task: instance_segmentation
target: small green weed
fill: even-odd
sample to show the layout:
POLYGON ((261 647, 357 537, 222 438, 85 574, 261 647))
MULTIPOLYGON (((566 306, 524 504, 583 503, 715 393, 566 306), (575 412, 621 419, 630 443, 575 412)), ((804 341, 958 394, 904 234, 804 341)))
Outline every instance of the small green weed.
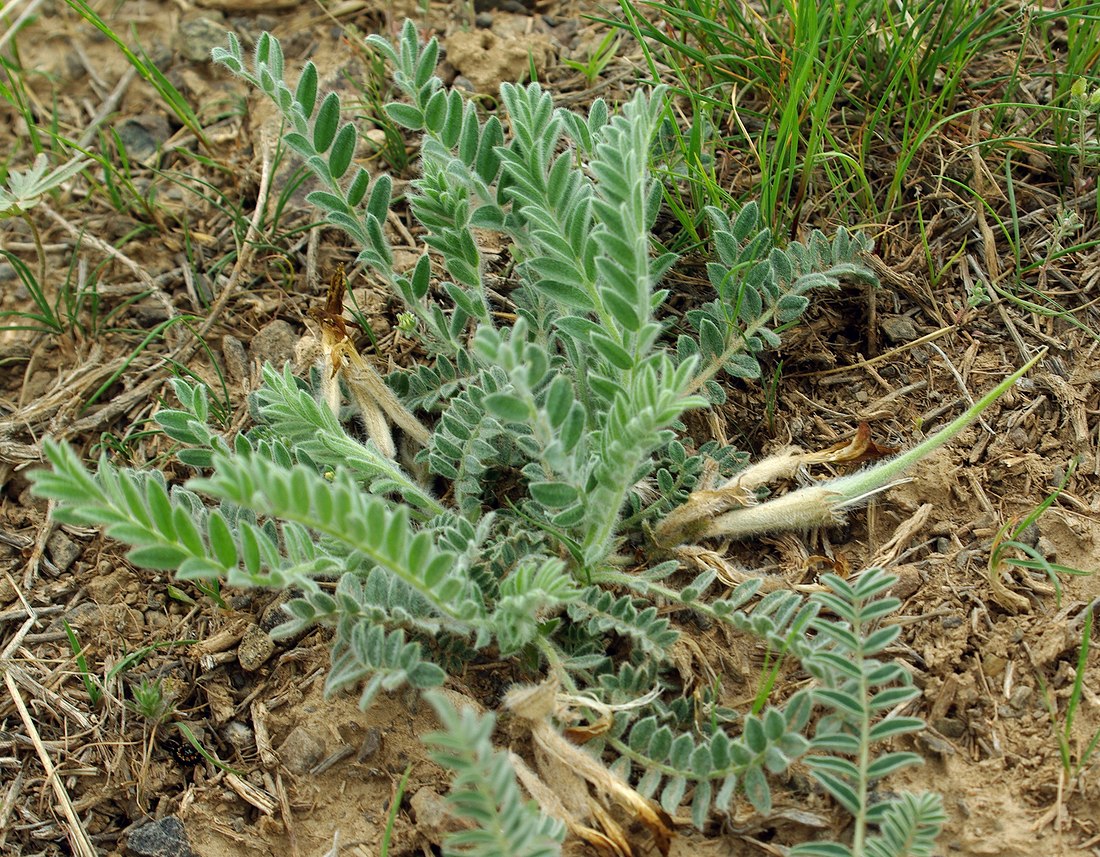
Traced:
POLYGON ((1010 520, 999 529, 993 540, 988 563, 989 580, 996 599, 1007 608, 1015 610, 1027 610, 1028 599, 1009 590, 1003 582, 1002 575, 1006 567, 1011 567, 1044 572, 1050 580, 1055 592, 1056 602, 1060 606, 1062 593, 1059 575, 1086 576, 1092 573, 1051 562, 1033 546, 1020 540, 1022 534, 1035 524, 1045 511, 1053 504, 1072 476, 1078 463, 1076 459, 1070 463, 1061 482, 1043 501, 1020 520, 1010 520), (1024 558, 1012 555, 1023 552, 1024 558))
POLYGON ((164 680, 160 678, 149 678, 143 677, 135 684, 131 686, 131 700, 128 707, 154 725, 159 725, 168 719, 175 710, 174 702, 170 694, 166 692, 164 680))
POLYGON ((63 620, 63 625, 86 692, 93 708, 97 708, 103 696, 103 692, 90 671, 84 650, 75 631, 68 622, 63 620))
POLYGON ((1089 765, 1100 741, 1100 727, 1091 737, 1082 749, 1079 744, 1075 747, 1073 728, 1083 692, 1094 623, 1094 613, 1096 606, 1095 602, 1086 606, 1083 612, 1082 633, 1071 691, 1067 702, 1064 716, 1059 718, 1056 700, 1040 674, 1038 678, 1044 701, 1050 716, 1053 732, 1058 743, 1059 755, 1062 765, 1062 775, 1070 787, 1089 765))
POLYGON ((388 857, 391 845, 395 822, 399 813, 409 778, 412 771, 411 763, 406 768, 394 791, 387 814, 386 823, 384 830, 379 852, 379 857, 388 857))
MULTIPOLYGON (((1041 141, 1067 169, 1080 144, 1079 99, 1072 101, 1077 79, 1100 86, 1094 40, 1099 31, 1093 4, 1078 0, 1053 10, 1032 10, 1023 20, 1000 5, 968 0, 898 4, 882 0, 853 3, 792 3, 770 0, 752 7, 725 0, 620 0, 621 19, 604 18, 602 23, 628 31, 644 48, 653 82, 672 79, 697 116, 710 116, 718 155, 754 163, 760 177, 760 204, 766 222, 778 231, 794 233, 806 198, 835 200, 837 218, 851 222, 889 222, 903 212, 915 165, 947 126, 970 122, 974 111, 990 118, 989 139, 976 144, 989 162, 1041 141), (1029 78, 1050 75, 1054 96, 1049 104, 1037 104, 1023 89, 1029 78), (989 58, 1003 52, 1017 56, 1015 66, 990 68, 989 58), (1054 47, 1066 26, 1069 43, 1064 53, 1054 47), (972 108, 974 92, 981 92, 981 106, 972 108)), ((697 160, 698 148, 681 137, 682 155, 692 174, 705 163, 697 160)), ((694 203, 687 210, 698 210, 698 188, 708 180, 702 172, 687 183, 694 203)))
POLYGON ((567 67, 575 70, 583 75, 587 86, 591 88, 607 66, 616 56, 621 40, 614 31, 609 31, 584 62, 564 57, 561 62, 567 67))
MULTIPOLYGON (((210 149, 202 124, 187 100, 139 46, 136 50, 124 41, 86 0, 64 0, 70 7, 114 44, 137 72, 140 77, 152 86, 164 104, 173 114, 200 142, 205 148, 210 149)), ((136 40, 136 29, 132 34, 136 40)))

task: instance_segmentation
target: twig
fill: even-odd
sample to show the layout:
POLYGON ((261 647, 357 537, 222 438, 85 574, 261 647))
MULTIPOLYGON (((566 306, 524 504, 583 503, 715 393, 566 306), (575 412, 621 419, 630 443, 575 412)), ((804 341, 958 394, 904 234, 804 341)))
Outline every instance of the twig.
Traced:
MULTIPOLYGON (((62 812, 69 824, 70 839, 75 853, 80 857, 97 857, 96 851, 74 808, 62 781, 43 743, 10 670, 4 669, 5 684, 20 717, 27 735, 34 747, 44 770, 58 800, 62 812)), ((21 644, 24 637, 37 622, 39 617, 10 577, 6 575, 15 590, 29 617, 0 655, 0 661, 7 661, 21 644)))
POLYGON ((0 654, 0 661, 8 661, 14 652, 18 649, 26 635, 38 620, 38 616, 23 595, 22 591, 8 573, 5 577, 16 593, 23 606, 24 613, 28 618, 20 629, 0 654))
POLYGON ((852 369, 876 365, 898 357, 901 353, 940 338, 956 330, 957 326, 951 325, 939 329, 889 351, 872 358, 858 361, 847 365, 826 370, 785 375, 784 378, 800 378, 807 377, 820 378, 851 371, 852 369))
POLYGON ((4 846, 9 828, 8 820, 22 789, 24 774, 21 768, 17 773, 10 785, 8 791, 0 805, 0 849, 4 846))
POLYGON ((123 265, 135 274, 149 290, 160 291, 156 286, 151 277, 139 264, 106 242, 86 231, 82 231, 68 221, 43 202, 39 206, 39 210, 44 211, 52 220, 63 228, 77 240, 86 242, 101 252, 123 265))
POLYGON ((43 203, 38 207, 43 211, 56 223, 61 226, 78 241, 86 242, 100 252, 121 264, 134 273, 150 292, 165 308, 169 318, 175 318, 178 314, 174 305, 167 294, 159 288, 147 271, 134 261, 109 244, 90 233, 79 229, 47 205, 43 203))
MULTIPOLYGON (((962 395, 969 407, 974 405, 974 400, 966 386, 965 382, 961 375, 952 363, 945 352, 936 344, 930 343, 930 347, 939 355, 953 376, 962 395)), ((978 422, 985 430, 991 434, 995 433, 991 426, 987 423, 983 416, 979 416, 978 422)))
POLYGON ((72 846, 79 857, 97 857, 96 851, 74 808, 67 792, 46 750, 36 729, 34 722, 10 673, 5 672, 5 683, 19 714, 27 734, 35 747, 40 762, 59 802, 61 810, 69 825, 69 833, 72 846))
POLYGON ((53 519, 53 514, 56 504, 55 500, 50 500, 47 506, 46 518, 39 530, 33 547, 24 568, 23 583, 23 589, 31 589, 38 574, 39 567, 46 547, 47 542, 56 527, 56 523, 53 519))
POLYGON ((260 182, 257 194, 257 204, 237 256, 237 260, 229 279, 211 308, 198 332, 198 338, 203 338, 210 330, 234 293, 242 273, 251 262, 255 252, 256 241, 259 235, 259 226, 266 209, 272 172, 272 161, 269 146, 265 140, 262 153, 260 182))
POLYGON ((922 530, 929 519, 935 507, 929 502, 919 507, 915 513, 908 519, 900 524, 891 538, 879 548, 874 557, 868 564, 868 568, 880 567, 884 568, 896 562, 900 553, 917 533, 922 530))
POLYGON ((280 773, 275 774, 275 790, 279 803, 280 815, 286 831, 292 857, 300 857, 300 853, 288 795, 280 773))
MULTIPOLYGON (((42 0, 31 0, 23 11, 0 38, 0 49, 1 51, 21 28, 23 24, 35 14, 38 8, 42 4, 42 0)), ((5 18, 21 0, 10 0, 0 12, 0 19, 5 18)))

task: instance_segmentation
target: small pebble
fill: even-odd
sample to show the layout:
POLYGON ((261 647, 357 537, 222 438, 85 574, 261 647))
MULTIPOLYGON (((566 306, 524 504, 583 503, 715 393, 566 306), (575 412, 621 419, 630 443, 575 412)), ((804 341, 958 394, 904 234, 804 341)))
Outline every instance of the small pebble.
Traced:
POLYGON ((893 343, 907 343, 919 338, 919 334, 912 320, 905 316, 887 316, 881 320, 881 327, 887 338, 893 343))
POLYGON ((371 759, 378 753, 381 748, 382 740, 382 733, 378 726, 372 726, 367 731, 359 747, 356 757, 356 761, 360 763, 371 759))
POLYGON ((266 632, 256 625, 252 623, 245 632, 238 647, 237 656, 241 668, 247 672, 251 672, 257 669, 271 657, 276 647, 274 642, 266 632))
POLYGON ((289 323, 280 319, 276 319, 263 327, 255 334, 250 345, 250 354, 252 358, 262 363, 266 362, 277 368, 281 368, 286 363, 294 359, 295 348, 299 338, 289 323))
POLYGON ((47 542, 47 551, 50 558, 59 571, 66 572, 81 553, 81 547, 75 543, 59 530, 51 535, 47 542))
POLYGON ((417 831, 434 844, 438 844, 449 834, 469 828, 469 824, 457 818, 453 813, 446 799, 427 786, 423 786, 412 796, 410 803, 416 822, 417 831))
POLYGON ((160 114, 145 114, 124 120, 117 126, 116 131, 129 159, 144 164, 149 164, 154 160, 161 147, 172 135, 167 118, 160 114))
POLYGON ((181 23, 178 30, 180 51, 187 59, 193 62, 209 63, 212 49, 224 45, 226 40, 226 26, 224 22, 205 15, 181 23))
POLYGON ((304 775, 324 758, 326 753, 326 747, 323 740, 302 726, 298 726, 291 731, 277 749, 278 756, 285 767, 292 773, 299 775, 304 775))
POLYGON ((966 732, 966 726, 960 719, 944 717, 934 719, 931 724, 934 729, 945 737, 953 739, 961 738, 966 732))
POLYGON ((248 380, 248 357, 244 346, 239 339, 231 335, 225 335, 222 342, 222 352, 227 375, 231 381, 238 383, 248 380))
POLYGON ((196 857, 195 852, 191 849, 183 823, 174 816, 168 816, 162 819, 137 827, 128 836, 126 846, 129 853, 138 857, 196 857))
POLYGON ((1030 685, 1022 684, 1015 687, 1010 697, 1010 704, 1015 708, 1020 709, 1026 706, 1034 690, 1030 685))

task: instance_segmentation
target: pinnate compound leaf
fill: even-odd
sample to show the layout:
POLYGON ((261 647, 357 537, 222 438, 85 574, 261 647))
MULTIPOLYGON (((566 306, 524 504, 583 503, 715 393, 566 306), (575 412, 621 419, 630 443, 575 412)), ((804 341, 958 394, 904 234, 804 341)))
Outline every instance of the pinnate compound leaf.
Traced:
MULTIPOLYGON (((433 427, 417 463, 444 477, 440 497, 344 428, 342 416, 286 373, 287 394, 259 393, 259 429, 226 442, 206 424, 207 404, 198 390, 165 425, 211 473, 188 484, 223 504, 218 509, 107 465, 92 479, 77 461, 65 478, 34 477, 41 492, 59 496, 58 517, 105 524, 157 568, 177 562, 182 574, 298 588, 291 624, 322 622, 335 628, 330 688, 362 684, 364 704, 381 690, 435 687, 446 677, 418 640, 471 650, 493 644, 496 653, 557 656, 580 682, 626 659, 666 664, 678 634, 661 611, 679 601, 803 657, 827 688, 797 693, 784 708, 745 717, 741 737, 724 722, 690 732, 692 702, 669 693, 637 715, 620 771, 642 773, 638 789, 676 812, 691 788, 693 823, 705 826, 713 803, 725 812, 739 784, 760 813, 772 807, 767 775, 804 753, 814 700, 826 706, 815 751, 856 755, 848 735, 827 732, 910 699, 897 673, 877 670, 867 648, 889 644, 866 624, 890 611, 871 589, 833 587, 833 597, 846 606, 868 602, 862 626, 801 637, 807 621, 798 601, 762 600, 750 620, 744 613, 752 591, 713 604, 704 597, 715 575, 703 573, 681 590, 660 590, 675 569, 642 571, 629 585, 590 586, 588 575, 621 573, 620 558, 633 555, 648 509, 638 503, 644 485, 655 484, 661 496, 691 492, 709 464, 674 441, 684 410, 707 403, 687 391, 703 389, 714 402, 724 397, 717 373, 759 378, 758 352, 780 342, 770 326, 794 321, 808 306, 807 290, 859 272, 860 238, 842 233, 777 250, 753 203, 730 218, 715 209, 706 211, 717 259, 707 270, 718 300, 688 317, 674 355, 666 351, 658 312, 667 294, 656 287, 677 257, 651 254, 651 235, 663 186, 649 174, 654 132, 665 107, 661 93, 639 93, 615 116, 598 100, 585 118, 557 109, 539 84, 502 86, 502 108, 482 124, 477 106, 433 77, 439 49, 407 21, 396 47, 373 35, 368 40, 393 66, 393 80, 407 102, 384 107, 391 120, 410 129, 428 128, 418 179, 408 192, 428 244, 457 284, 436 282, 426 252, 411 271, 396 272, 385 231, 393 182, 355 166, 356 126, 341 123, 336 94, 318 100, 316 67, 306 64, 291 95, 278 42, 262 36, 255 78, 283 111, 289 147, 302 156, 324 187, 308 197, 359 244, 359 261, 373 266, 406 305, 401 329, 435 356, 435 366, 394 374, 392 392, 433 427), (498 230, 517 247, 519 286, 513 294, 489 288, 480 230, 498 230), (861 680, 878 690, 869 702, 851 693, 861 680), (520 475, 519 491, 502 491, 501 474, 520 475), (494 341, 510 311, 523 321, 494 341), (470 338, 493 347, 469 349, 470 338)), ((455 769, 454 805, 476 826, 452 837, 444 849, 531 856, 555 853, 563 830, 522 800, 507 756, 492 747, 492 720, 438 704, 444 731, 430 738, 439 760, 455 769)), ((855 762, 835 759, 817 763, 814 773, 830 792, 850 788, 855 762)), ((606 698, 638 699, 657 683, 656 666, 633 685, 626 681, 606 698)), ((241 47, 233 38, 217 58, 243 74, 241 47)), ((914 718, 876 723, 873 739, 900 733, 914 718)), ((889 754, 871 762, 874 773, 887 773, 908 757, 889 754)))

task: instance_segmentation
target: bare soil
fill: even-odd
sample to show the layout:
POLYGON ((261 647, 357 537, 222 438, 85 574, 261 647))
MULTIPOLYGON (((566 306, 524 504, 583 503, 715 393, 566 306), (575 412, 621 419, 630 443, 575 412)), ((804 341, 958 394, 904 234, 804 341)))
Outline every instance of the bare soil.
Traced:
MULTIPOLYGON (((257 200, 262 164, 274 156, 277 131, 261 99, 203 58, 228 26, 248 42, 265 28, 282 37, 290 69, 312 57, 330 84, 349 94, 371 65, 341 28, 393 34, 406 12, 444 42, 447 74, 482 94, 536 66, 542 82, 568 103, 585 104, 596 93, 560 59, 585 56, 603 35, 573 2, 485 9, 491 27, 467 29, 460 7, 408 8, 351 0, 327 6, 233 0, 96 6, 125 40, 136 38, 196 110, 209 142, 200 144, 108 41, 60 2, 47 2, 15 41, 38 126, 78 140, 105 105, 108 117, 88 141, 97 151, 125 133, 133 188, 87 190, 48 201, 31 212, 47 249, 51 295, 85 273, 98 279, 98 292, 62 335, 0 330, 0 768, 0 854, 136 854, 133 833, 151 822, 176 817, 194 855, 266 855, 377 854, 399 781, 409 773, 392 836, 393 857, 433 854, 451 822, 440 808, 445 774, 427 759, 419 737, 436 726, 429 710, 410 694, 385 695, 363 712, 353 696, 322 698, 328 644, 322 631, 273 649, 255 629, 273 626, 278 594, 226 592, 227 608, 168 576, 129 567, 120 547, 93 532, 58 526, 27 488, 26 469, 39 466, 38 442, 47 433, 183 479, 164 437, 149 432, 149 418, 169 400, 167 357, 226 392, 232 425, 243 425, 260 360, 292 360, 310 308, 324 300, 323 272, 354 257, 341 235, 315 228, 293 163, 276 162, 273 195, 257 200), (170 709, 160 725, 134 711, 134 688, 155 679, 168 688, 170 709), (88 670, 105 684, 98 705, 90 700, 62 622, 77 632, 88 670), (236 774, 189 754, 175 722, 186 724, 204 748, 236 774), (261 242, 246 253, 240 241, 259 206, 261 242), (147 331, 192 313, 197 321, 172 323, 145 347, 147 331)), ((1072 685, 1085 608, 1100 595, 1100 576, 1063 576, 1058 594, 1043 575, 1004 575, 1008 595, 992 588, 987 563, 1000 526, 1032 510, 1079 463, 1058 499, 1024 537, 1053 562, 1094 573, 1100 568, 1100 313, 1096 247, 1045 265, 1034 284, 1081 310, 1076 326, 1002 301, 974 304, 974 285, 1008 267, 1009 250, 977 201, 936 183, 938 176, 967 169, 996 211, 1006 205, 999 179, 958 149, 975 129, 961 122, 928 147, 924 215, 933 258, 925 259, 915 223, 859 224, 875 237, 882 285, 821 296, 806 324, 788 334, 775 383, 737 386, 703 429, 758 454, 786 444, 824 448, 869 423, 877 443, 902 447, 949 419, 1029 357, 1023 348, 1047 344, 1051 355, 970 430, 842 528, 729 547, 731 561, 790 586, 811 586, 819 573, 881 565, 901 576, 903 636, 895 654, 913 669, 929 729, 911 744, 927 761, 890 784, 941 792, 950 818, 937 853, 962 856, 1100 855, 1100 786, 1095 765, 1067 781, 1056 741, 1072 685), (1052 724, 1047 694, 1060 714, 1052 724)), ((827 801, 780 783, 773 816, 755 817, 746 804, 724 829, 697 835, 684 823, 672 845, 675 854, 773 854, 822 830, 842 836, 846 818, 827 801)), ((722 676, 730 705, 751 701, 763 653, 753 642, 685 626, 700 664, 722 676)), ((1044 164, 1035 163, 1036 186, 1015 189, 1032 245, 1050 239, 1059 204, 1044 164)), ((394 338, 396 307, 369 279, 352 284, 373 323, 380 362, 405 359, 394 338)), ((1093 649, 1069 744, 1077 754, 1100 727, 1100 655, 1093 649)), ((452 683, 454 693, 490 709, 515 676, 507 664, 484 664, 452 683)), ((612 102, 624 98, 643 74, 638 48, 626 42, 595 88, 612 102)), ((30 129, 6 103, 0 110, 0 151, 20 167, 31 161, 30 129)), ((0 223, 0 244, 33 265, 34 249, 25 223, 0 223)), ((0 310, 28 310, 31 303, 9 267, 0 262, 0 310)), ((703 293, 705 281, 688 259, 670 282, 682 302, 703 293)), ((723 167, 731 187, 751 187, 754 167, 748 153, 723 167)), ((802 222, 829 228, 829 200, 808 195, 802 222)), ((390 222, 397 244, 412 237, 402 212, 390 222)), ((1080 188, 1082 211, 1095 213, 1095 182, 1080 188)), ((1085 218, 1080 244, 1096 238, 1096 217, 1085 218)))

